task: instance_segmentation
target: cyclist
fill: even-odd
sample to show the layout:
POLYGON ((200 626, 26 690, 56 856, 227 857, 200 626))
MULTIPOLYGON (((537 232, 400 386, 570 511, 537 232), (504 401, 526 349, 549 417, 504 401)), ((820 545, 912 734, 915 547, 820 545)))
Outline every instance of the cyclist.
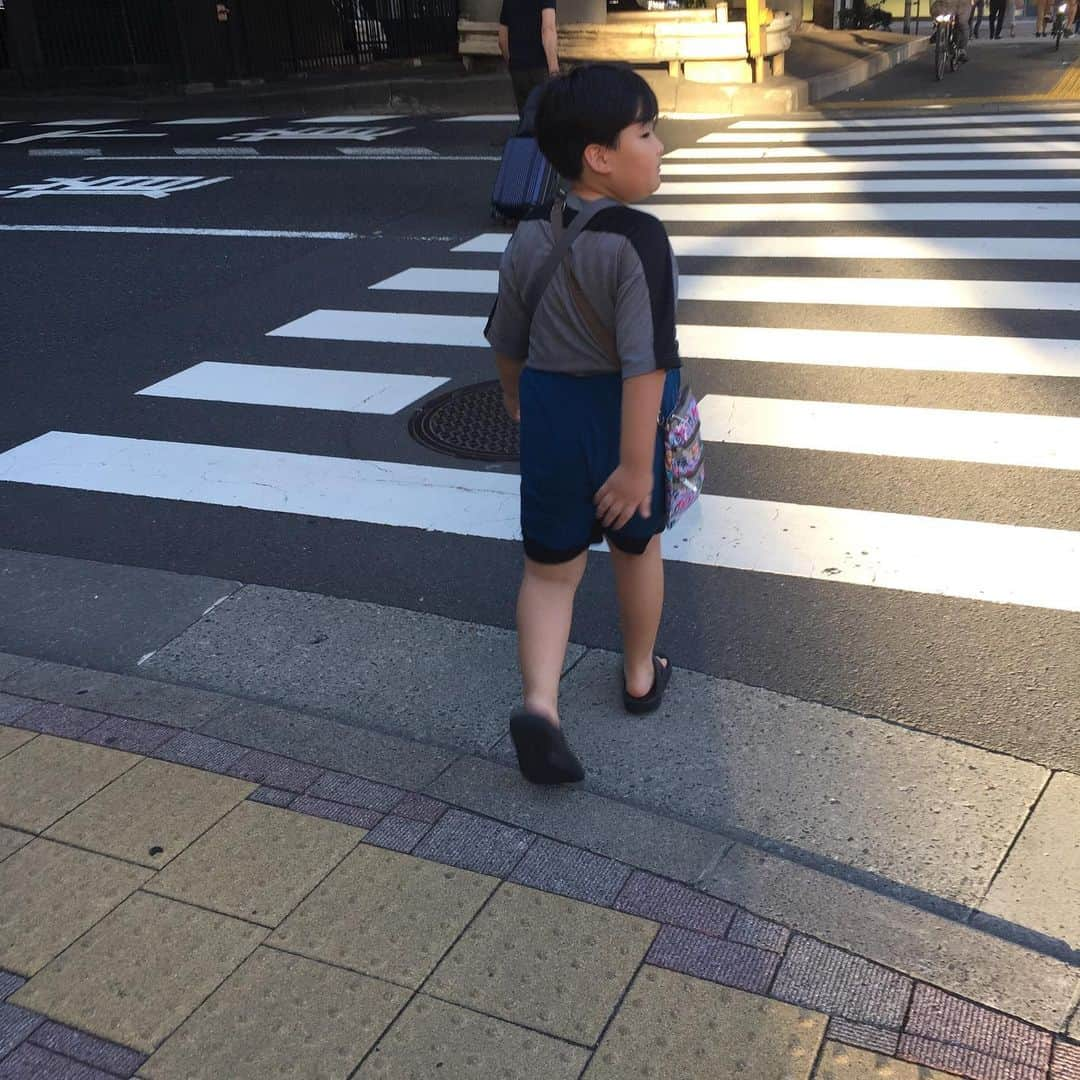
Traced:
MULTIPOLYGON (((1036 7, 1035 37, 1049 36, 1050 30, 1046 24, 1047 10, 1051 0, 1037 0, 1036 7)), ((1072 37, 1072 28, 1077 16, 1077 5, 1076 0, 1068 0, 1068 8, 1065 19, 1065 37, 1072 37)), ((1052 0, 1055 5, 1059 0, 1052 0)))
POLYGON ((971 12, 971 0, 933 0, 930 10, 932 16, 952 14, 954 21, 954 31, 957 40, 958 58, 959 62, 966 62, 968 58, 966 52, 968 41, 968 19, 971 12))

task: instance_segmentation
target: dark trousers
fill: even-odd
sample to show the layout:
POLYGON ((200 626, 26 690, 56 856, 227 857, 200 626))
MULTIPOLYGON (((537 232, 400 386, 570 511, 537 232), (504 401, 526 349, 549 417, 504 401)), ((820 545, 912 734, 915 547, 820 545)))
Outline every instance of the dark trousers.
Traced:
POLYGON ((518 114, 522 115, 526 101, 531 91, 537 86, 544 84, 548 79, 548 72, 546 67, 517 69, 511 68, 510 73, 518 114))
POLYGON ((1006 3, 1014 0, 990 0, 990 10, 989 21, 990 37, 993 39, 1000 37, 1006 11, 1006 3))
POLYGON ((969 31, 973 36, 977 38, 982 25, 984 9, 984 0, 974 0, 972 11, 969 20, 969 31))

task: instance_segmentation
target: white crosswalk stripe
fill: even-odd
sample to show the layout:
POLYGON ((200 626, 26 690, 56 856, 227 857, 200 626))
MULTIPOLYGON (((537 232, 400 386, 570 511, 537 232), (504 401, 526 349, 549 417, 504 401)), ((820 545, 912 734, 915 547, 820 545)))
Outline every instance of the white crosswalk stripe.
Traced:
MULTIPOLYGON (((680 273, 683 301, 749 305, 725 317, 746 322, 715 325, 698 306, 678 328, 681 354, 706 388, 701 402, 704 437, 717 455, 735 447, 1041 471, 1066 482, 1080 470, 1080 420, 1054 397, 999 395, 1010 407, 991 410, 971 389, 941 408, 906 395, 875 402, 835 400, 837 380, 818 398, 728 393, 715 374, 750 364, 766 384, 784 368, 831 369, 891 372, 883 386, 916 386, 919 373, 1044 381, 1059 391, 1080 379, 1080 339, 1055 335, 1080 309, 1080 237, 1070 236, 1080 208, 1080 113, 1048 112, 971 117, 933 116, 738 121, 666 156, 663 187, 643 208, 669 224, 676 256, 687 259, 838 260, 909 263, 908 275, 799 267, 797 273, 680 273), (949 322, 924 320, 923 312, 979 316, 980 333, 939 332, 949 322), (728 235, 728 225, 790 226, 778 234, 728 235), (840 304, 854 312, 847 329, 821 329, 824 312, 835 327, 840 304), (933 201, 875 201, 879 194, 934 193, 933 201), (798 224, 833 224, 827 235, 799 235, 798 224), (907 311, 912 329, 898 332, 895 312, 907 311), (922 176, 854 179, 860 172, 922 176), (930 236, 928 222, 951 226, 930 236)), ((725 476, 710 474, 702 501, 665 539, 665 556, 674 562, 882 589, 1080 612, 1080 530, 991 522, 912 512, 877 510, 807 503, 796 489, 771 499, 728 496, 725 476)), ((313 454, 54 430, 0 455, 0 481, 310 516, 510 542, 518 538, 518 479, 504 472, 313 454)), ((450 381, 462 349, 487 351, 477 299, 497 292, 496 257, 506 248, 506 233, 484 233, 450 247, 451 255, 474 257, 472 266, 410 266, 368 287, 388 310, 318 308, 267 330, 267 336, 295 343, 295 367, 210 361, 195 364, 137 392, 140 397, 239 407, 275 406, 395 417, 450 381), (401 356, 402 371, 328 368, 322 357, 305 365, 305 341, 369 343, 373 357, 401 356), (464 314, 414 310, 426 306, 455 307, 461 297, 464 314), (408 374, 419 348, 429 375, 408 374)), ((322 117, 304 123, 361 123, 390 117, 322 117)), ((493 121, 490 117, 452 117, 450 122, 493 121)))

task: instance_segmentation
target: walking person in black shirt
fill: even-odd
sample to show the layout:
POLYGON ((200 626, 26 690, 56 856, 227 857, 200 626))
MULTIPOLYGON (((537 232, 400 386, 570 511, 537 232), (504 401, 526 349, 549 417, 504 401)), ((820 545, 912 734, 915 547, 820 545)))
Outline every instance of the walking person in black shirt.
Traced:
POLYGON ((548 78, 559 74, 555 0, 503 0, 498 37, 500 52, 508 64, 519 115, 523 112, 526 99, 533 88, 545 82, 548 78))

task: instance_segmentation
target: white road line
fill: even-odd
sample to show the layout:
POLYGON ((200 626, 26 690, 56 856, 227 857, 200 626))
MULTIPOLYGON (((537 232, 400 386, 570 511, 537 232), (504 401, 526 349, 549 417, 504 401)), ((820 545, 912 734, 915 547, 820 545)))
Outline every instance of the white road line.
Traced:
POLYGON ((137 395, 247 404, 386 415, 392 415, 446 383, 449 378, 358 371, 330 370, 212 362, 203 362, 139 391, 137 395))
MULTIPOLYGON (((51 432, 0 455, 0 481, 22 483, 313 516, 512 541, 518 538, 518 477, 504 474, 238 448, 57 432, 51 432)), ((1080 612, 1080 532, 705 495, 664 539, 665 558, 693 564, 992 602, 1080 612)))
MULTIPOLYGON (((792 304, 983 309, 992 310, 1080 310, 1080 282, 1049 282, 890 278, 718 275, 681 275, 679 286, 680 300, 735 303, 792 304)), ((373 290, 394 290, 415 292, 495 295, 498 291, 498 271, 412 267, 368 287, 373 290)))
POLYGON ((241 117, 194 117, 168 121, 159 121, 156 125, 163 126, 215 125, 221 125, 253 121, 262 118, 251 116, 241 117))
POLYGON ((173 152, 176 156, 197 158, 258 157, 258 151, 250 147, 174 147, 173 152))
POLYGON ((103 151, 99 148, 81 148, 66 147, 62 148, 32 148, 27 151, 29 157, 74 157, 87 159, 101 156, 103 151))
POLYGON ((766 147, 739 147, 699 146, 676 149, 664 155, 664 159, 680 160, 739 159, 745 160, 798 159, 830 159, 846 157, 907 156, 939 155, 960 158, 972 154, 1019 155, 1080 153, 1080 141, 1070 140, 1046 142, 1028 139, 1020 142, 965 142, 961 148, 954 142, 885 144, 822 147, 786 145, 766 147))
MULTIPOLYGON (((339 152, 334 154, 311 155, 305 154, 274 155, 260 152, 250 157, 244 156, 244 161, 259 162, 340 162, 353 161, 361 162, 384 161, 418 161, 453 162, 500 161, 497 155, 412 155, 381 154, 377 155, 357 155, 339 152)), ((110 161, 148 161, 165 160, 173 155, 110 155, 104 159, 110 161)), ((188 155, 187 160, 213 159, 222 157, 221 153, 211 152, 188 155)))
POLYGON ((295 118, 289 122, 296 124, 348 124, 365 123, 400 118, 407 114, 365 114, 355 115, 332 116, 308 118, 295 118))
POLYGON ((136 118, 108 118, 104 119, 77 119, 34 123, 35 127, 93 127, 136 122, 136 118))
MULTIPOLYGON (((848 236, 713 236, 672 235, 670 239, 676 257, 800 258, 923 260, 954 259, 1080 261, 1080 238, 848 236)), ((485 233, 451 249, 455 253, 502 254, 511 238, 506 233, 485 233)))
POLYGON ((933 179, 774 180, 742 181, 663 181, 655 194, 668 197, 704 196, 759 195, 764 197, 779 195, 857 195, 896 192, 937 192, 946 200, 952 200, 951 210, 955 214, 970 213, 966 204, 956 202, 955 198, 976 192, 1003 194, 1007 192, 1072 193, 1080 192, 1080 179, 1050 178, 956 178, 941 177, 933 179))
POLYGON ((518 122, 519 118, 517 114, 503 113, 505 114, 488 114, 443 118, 438 122, 447 123, 471 123, 518 122))
MULTIPOLYGON (((1080 158, 993 158, 975 157, 961 160, 879 159, 865 161, 856 159, 799 161, 793 162, 725 162, 703 163, 664 162, 661 173, 664 178, 675 176, 708 176, 712 177, 921 172, 938 174, 962 172, 994 173, 1013 172, 1067 172, 1080 175, 1080 158)), ((968 179, 954 180, 942 182, 967 187, 968 179)))
MULTIPOLYGON (((986 138, 989 132, 965 127, 935 129, 931 132, 906 132, 894 129, 861 131, 857 133, 844 131, 800 132, 718 132, 699 138, 698 143, 714 144, 756 143, 760 144, 853 142, 858 141, 878 142, 903 139, 906 135, 912 139, 927 138, 965 140, 976 138, 986 138)), ((1080 135, 1080 129, 1075 125, 1057 125, 1038 128, 1012 126, 995 128, 993 135, 1004 138, 1022 138, 1036 135, 1040 137, 1080 135)), ((956 148, 962 152, 962 145, 956 148)))
POLYGON ((207 228, 115 226, 46 224, 0 224, 0 232, 44 232, 195 236, 248 238, 311 239, 326 240, 353 240, 359 238, 359 234, 347 232, 250 229, 207 228))
POLYGON ((999 203, 983 202, 959 203, 936 202, 926 203, 904 202, 754 202, 733 203, 673 203, 651 202, 637 207, 663 221, 673 222, 765 222, 822 221, 841 222, 952 221, 962 214, 964 219, 1007 224, 1020 221, 1076 221, 1080 207, 1075 201, 1053 202, 1020 201, 999 203))
MULTIPOLYGON (((774 130, 829 129, 879 129, 885 127, 942 127, 954 125, 961 121, 966 125, 996 125, 1018 123, 1044 123, 1048 121, 1063 123, 1080 123, 1080 113, 1046 112, 1021 112, 1009 114, 974 114, 934 116, 914 116, 882 118, 816 119, 792 120, 739 120, 729 126, 734 129, 774 130)), ((1037 134, 1037 130, 1033 129, 1031 134, 1037 134)))
MULTIPOLYGON (((679 324, 678 333, 681 354, 686 358, 880 369, 1080 378, 1080 340, 879 332, 717 325, 679 324)), ((323 309, 314 311, 269 332, 268 336, 323 340, 376 342, 471 348, 489 348, 483 336, 486 317, 323 309)))
POLYGON ((1070 470, 1080 470, 1080 418, 796 400, 706 395, 700 402, 703 437, 709 441, 834 452, 1070 470))

